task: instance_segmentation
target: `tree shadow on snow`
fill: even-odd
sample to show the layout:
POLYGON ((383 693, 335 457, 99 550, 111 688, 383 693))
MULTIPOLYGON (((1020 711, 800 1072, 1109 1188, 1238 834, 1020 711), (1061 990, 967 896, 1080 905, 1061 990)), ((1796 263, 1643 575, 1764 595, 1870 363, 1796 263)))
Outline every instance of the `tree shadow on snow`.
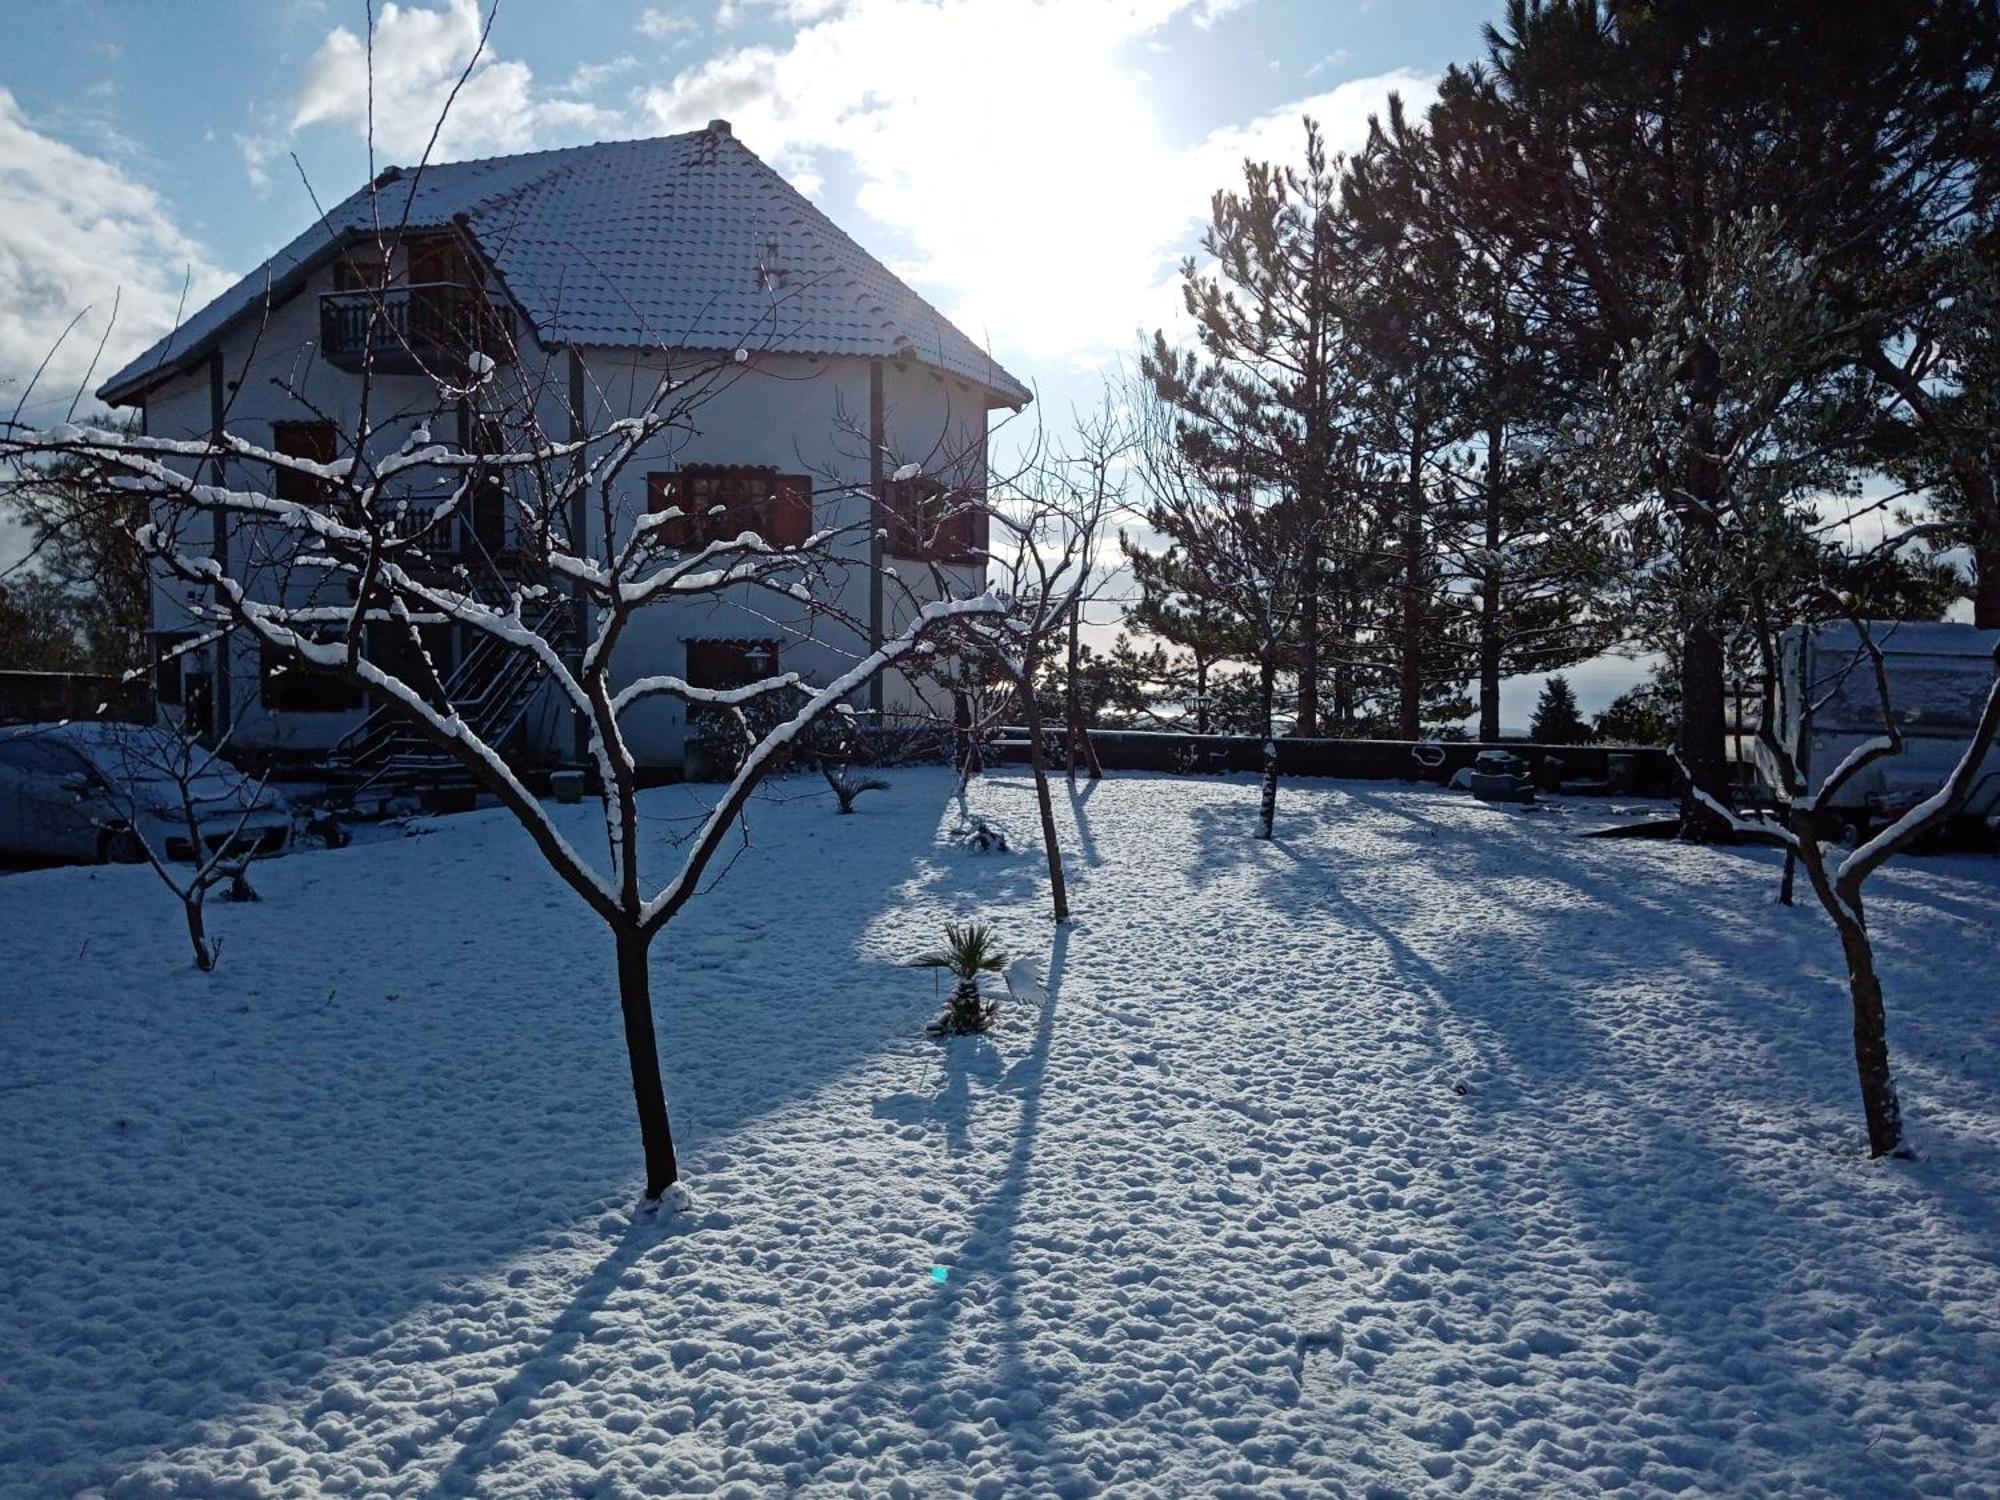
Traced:
MULTIPOLYGON (((976 1210, 958 1252, 944 1258, 950 1278, 912 1319, 909 1328, 874 1361, 867 1375, 816 1421, 798 1441, 798 1451, 816 1456, 793 1476, 797 1483, 843 1455, 836 1445, 840 1433, 866 1433, 878 1412, 894 1411, 939 1428, 964 1416, 949 1405, 949 1396, 968 1396, 962 1381, 947 1391, 949 1337, 967 1308, 990 1308, 998 1323, 998 1355, 979 1392, 1004 1404, 1009 1414, 1000 1419, 1012 1473, 1009 1492, 1060 1493, 1065 1479, 1083 1474, 1044 1415, 1056 1404, 1052 1390, 1063 1378, 1056 1368, 1033 1363, 1023 1330, 1023 1295, 1015 1262, 1019 1226, 1027 1203, 1040 1123, 1045 1074, 1054 1037, 1070 932, 1059 926, 1052 938, 1042 1007, 1031 1044, 993 1087, 1019 1096, 1018 1123, 997 1177, 976 1210)), ((957 1052, 968 1039, 958 1039, 946 1045, 957 1052)))
MULTIPOLYGON (((1706 1065, 1731 1068, 1728 1104, 1784 1120, 1835 1096, 1858 1134, 1840 994, 1829 993, 1823 1030, 1801 1023, 1799 1000, 1737 976, 1785 976, 1802 953, 1823 970, 1838 961, 1831 931, 1759 910, 1732 922, 1708 919, 1716 890, 1675 884, 1654 864, 1633 866, 1609 852, 1523 838, 1501 863, 1465 847, 1490 835, 1434 826, 1410 858, 1433 858, 1458 883, 1472 920, 1430 934, 1441 956, 1427 957, 1402 929, 1421 914, 1394 910, 1377 866, 1341 839, 1342 809, 1301 807, 1281 808, 1274 864, 1244 839, 1234 858, 1261 871, 1271 906, 1296 923, 1341 922, 1367 933, 1384 949, 1402 990, 1425 1008, 1421 1032, 1436 1064, 1471 1080, 1462 1105, 1439 1093, 1439 1109, 1473 1109, 1502 1178, 1489 1210, 1450 1216, 1455 1251, 1503 1318, 1526 1325, 1569 1315, 1512 1253, 1532 1223, 1564 1253, 1588 1257, 1612 1313, 1647 1330, 1607 1346, 1584 1324, 1543 1343, 1565 1361, 1564 1376, 1599 1387, 1598 1410, 1616 1417, 1639 1385, 1691 1425, 1730 1434, 1719 1448, 1665 1433, 1656 1450, 1621 1461, 1703 1471, 1701 1486, 1727 1489, 1749 1474, 1788 1474, 1803 1488, 1890 1493, 1906 1479, 1872 1427, 1841 1406, 1843 1338, 1826 1336, 1813 1286, 1823 1275, 1880 1288, 1858 1300, 1890 1329, 1912 1318, 1962 1345, 1949 1362, 1964 1370, 1984 1364, 1976 1337, 1946 1327, 1862 1227, 1903 1189, 1858 1175, 1833 1187, 1854 1201, 1828 1218, 1800 1217, 1801 1200, 1780 1198, 1733 1145, 1730 1119, 1704 1119, 1689 1103, 1681 1072, 1706 1065), (1615 983, 1661 980, 1701 983, 1690 1004, 1713 1020, 1664 1019, 1689 1031, 1684 1052, 1647 1044, 1627 1028, 1615 983), (1605 918, 1608 945, 1639 938, 1638 954, 1581 950, 1561 914, 1499 890, 1504 881, 1533 879, 1567 888, 1605 918)), ((1970 1181, 1927 1185, 1933 1208, 1991 1251, 1991 1208, 1970 1181)), ((1421 824, 1388 793, 1349 793, 1352 805, 1421 824)), ((1962 1414, 1940 1418, 1970 1462, 1975 1447, 1962 1414)))
MULTIPOLYGON (((499 814, 474 814, 431 837, 274 862, 259 879, 265 904, 229 916, 246 930, 215 979, 180 982, 148 1003, 176 1008, 157 1038, 134 1026, 129 999, 104 982, 141 1090, 79 1114, 56 1147, 81 1173, 52 1222, 85 1211, 96 1224, 87 1245, 18 1262, 9 1270, 41 1306, 103 1305, 104 1289, 124 1287, 146 1308, 140 1326, 172 1332, 167 1347, 77 1336, 75 1320, 50 1317, 16 1329, 0 1347, 40 1380, 47 1431, 0 1437, 0 1489, 27 1495, 108 1484, 151 1462, 203 1466, 252 1410, 303 1423, 327 1382, 424 1332, 408 1315, 437 1303, 486 1296, 498 1267, 538 1258, 592 1215, 631 1206, 640 1164, 608 937, 507 825, 504 857, 462 839, 499 814), (328 912, 315 931, 328 940, 314 970, 252 927, 269 915, 311 910, 326 879, 368 860, 369 912, 328 912)), ((916 777, 902 800, 871 803, 868 819, 808 814, 763 823, 744 863, 670 925, 653 953, 654 997, 662 1055, 684 1168, 698 1181, 750 1121, 813 1094, 927 1020, 928 998, 890 961, 828 966, 830 946, 898 910, 915 865, 975 858, 935 846, 939 800, 916 777), (775 878, 779 866, 838 869, 839 879, 775 878)), ((588 1275, 541 1350, 514 1378, 530 1384, 615 1279, 630 1243, 588 1275)), ((130 904, 151 952, 175 951, 156 890, 130 904)), ((983 860, 969 884, 1035 884, 1028 857, 983 860)), ((513 1419, 502 1408, 462 1446, 469 1465, 513 1419)))

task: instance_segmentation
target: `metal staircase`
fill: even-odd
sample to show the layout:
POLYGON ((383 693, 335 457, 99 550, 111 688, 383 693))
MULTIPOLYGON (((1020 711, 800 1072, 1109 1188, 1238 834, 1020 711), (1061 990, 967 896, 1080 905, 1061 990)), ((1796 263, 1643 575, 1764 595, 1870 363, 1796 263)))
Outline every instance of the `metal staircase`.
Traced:
MULTIPOLYGON (((330 766, 352 779, 352 792, 447 791, 473 787, 477 782, 464 766, 422 734, 402 708, 386 705, 373 711, 335 750, 330 766)), ((483 633, 441 687, 449 710, 475 737, 506 754, 546 677, 546 670, 537 658, 516 646, 483 633)), ((570 601, 558 597, 525 623, 564 656, 573 652, 577 643, 570 601)))
MULTIPOLYGON (((333 748, 326 767, 350 785, 352 795, 399 792, 464 792, 478 784, 463 764, 424 735, 402 707, 386 704, 375 709, 333 748)), ((542 661, 521 646, 475 630, 473 644, 441 683, 442 707, 476 737, 512 760, 524 719, 548 675, 542 661)), ((515 569, 491 556, 467 530, 454 550, 470 565, 454 570, 453 585, 470 589, 480 602, 501 611, 511 609, 516 598, 515 569)), ((572 659, 580 644, 573 602, 560 594, 548 594, 521 608, 521 622, 551 645, 559 656, 572 659)))

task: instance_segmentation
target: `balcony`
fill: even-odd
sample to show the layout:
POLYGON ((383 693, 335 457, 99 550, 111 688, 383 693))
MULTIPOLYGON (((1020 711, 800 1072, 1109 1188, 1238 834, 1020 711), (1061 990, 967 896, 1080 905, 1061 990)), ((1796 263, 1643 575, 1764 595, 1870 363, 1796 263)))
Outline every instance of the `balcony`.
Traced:
POLYGON ((382 290, 369 289, 323 294, 320 304, 320 349, 325 360, 343 370, 358 373, 365 365, 377 373, 423 375, 463 383, 471 373, 472 356, 479 353, 499 365, 513 358, 514 331, 511 310, 493 304, 481 289, 451 282, 428 282, 382 290))

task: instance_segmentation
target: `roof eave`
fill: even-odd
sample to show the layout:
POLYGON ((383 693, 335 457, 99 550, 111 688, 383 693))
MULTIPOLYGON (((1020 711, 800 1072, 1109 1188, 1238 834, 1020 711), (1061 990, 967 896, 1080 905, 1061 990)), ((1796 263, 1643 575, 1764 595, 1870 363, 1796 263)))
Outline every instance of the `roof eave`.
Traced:
POLYGON ((298 293, 310 276, 346 248, 355 236, 350 233, 334 237, 270 283, 264 299, 253 298, 250 303, 178 354, 166 350, 150 369, 121 381, 108 382, 95 392, 98 399, 113 407, 137 404, 137 399, 164 381, 182 375, 219 347, 226 336, 246 317, 262 308, 274 308, 298 293))

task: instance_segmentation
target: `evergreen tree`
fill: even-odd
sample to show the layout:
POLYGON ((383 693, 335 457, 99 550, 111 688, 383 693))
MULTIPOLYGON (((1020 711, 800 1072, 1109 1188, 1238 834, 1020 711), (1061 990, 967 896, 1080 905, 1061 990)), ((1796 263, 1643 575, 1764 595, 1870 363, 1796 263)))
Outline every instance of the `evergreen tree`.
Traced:
MULTIPOLYGON (((1590 421, 1595 370, 1617 371, 1635 348, 1654 349, 1653 377, 1670 386, 1682 410, 1679 447, 1656 486, 1665 550, 1654 576, 1673 579, 1681 594, 1659 625, 1676 633, 1682 675, 1680 747, 1694 783, 1719 800, 1727 797, 1721 599, 1735 503, 1715 456, 1736 451, 1724 426, 1733 373, 1714 347, 1683 330, 1672 303, 1700 301, 1714 291, 1709 254, 1726 227, 1759 212, 1776 216, 1782 249, 1825 261, 1827 271, 1863 300, 1885 267, 1906 264, 1963 205, 1963 184, 1946 159, 1961 149, 1981 14, 1977 0, 1933 0, 1907 7, 1832 8, 1807 0, 1510 0, 1504 25, 1489 30, 1485 65, 1451 70, 1431 124, 1472 153, 1498 229, 1523 254, 1541 258, 1528 316, 1562 360, 1581 420, 1590 421)), ((1832 346, 1802 352, 1791 379, 1801 387, 1824 380, 1837 361, 1832 346)))
POLYGON ((145 663, 151 577, 134 532, 146 518, 145 504, 103 482, 72 457, 20 466, 0 489, 0 516, 16 521, 28 533, 29 555, 4 579, 13 596, 0 637, 0 664, 116 674, 145 663))
POLYGON ((1191 258, 1182 265, 1183 303, 1194 322, 1197 353, 1182 361, 1159 334, 1141 362, 1144 378, 1187 419, 1188 457, 1240 485, 1272 494, 1300 545, 1299 590, 1287 642, 1296 660, 1299 730, 1318 732, 1322 645, 1327 637, 1319 578, 1360 553, 1349 534, 1370 505, 1347 424, 1356 371, 1345 347, 1348 335, 1338 294, 1348 241, 1339 199, 1340 163, 1328 155, 1319 127, 1308 118, 1302 168, 1246 162, 1241 191, 1217 191, 1203 242, 1214 269, 1199 269, 1191 258))
POLYGON ((1628 690, 1613 701, 1595 720, 1594 737, 1599 742, 1619 745, 1664 747, 1672 741, 1677 717, 1676 706, 1659 681, 1653 680, 1628 690))
POLYGON ((1545 682, 1539 696, 1530 727, 1530 738, 1535 744, 1554 745, 1586 744, 1592 737, 1591 730, 1579 713, 1575 695, 1566 677, 1556 673, 1545 682))
POLYGON ((1203 596, 1204 582, 1176 547, 1152 553, 1121 534, 1121 546, 1141 596, 1126 616, 1130 628, 1155 637, 1180 651, 1172 663, 1181 700, 1188 706, 1188 727, 1200 734, 1216 732, 1210 716, 1211 678, 1220 664, 1252 660, 1256 651, 1245 622, 1221 600, 1203 596))
POLYGON ((1988 197, 1983 219, 1946 243, 1904 279, 1910 304, 1902 317, 1876 319, 1859 343, 1861 366, 1875 379, 1883 404, 1881 417, 1869 430, 1868 454, 1882 467, 1933 498, 1927 521, 1945 523, 1937 543, 1964 545, 1973 569, 1973 623, 1981 628, 2000 628, 2000 439, 2000 268, 2000 209, 1988 197))
POLYGON ((1352 164, 1343 197, 1364 244, 1377 246, 1404 274, 1407 296, 1434 329, 1450 371, 1449 449, 1440 462, 1441 491, 1434 518, 1435 542, 1456 596, 1474 601, 1454 634, 1447 633, 1434 647, 1468 657, 1453 664, 1459 677, 1477 675, 1482 738, 1498 738, 1500 685, 1507 676, 1558 669, 1603 650, 1608 633, 1588 608, 1585 533, 1573 494, 1547 480, 1546 435, 1562 408, 1560 371, 1550 348, 1532 335, 1527 315, 1546 256, 1518 248, 1495 229, 1476 160, 1444 116, 1437 131, 1414 123, 1393 96, 1386 118, 1371 119, 1369 144, 1352 164))

